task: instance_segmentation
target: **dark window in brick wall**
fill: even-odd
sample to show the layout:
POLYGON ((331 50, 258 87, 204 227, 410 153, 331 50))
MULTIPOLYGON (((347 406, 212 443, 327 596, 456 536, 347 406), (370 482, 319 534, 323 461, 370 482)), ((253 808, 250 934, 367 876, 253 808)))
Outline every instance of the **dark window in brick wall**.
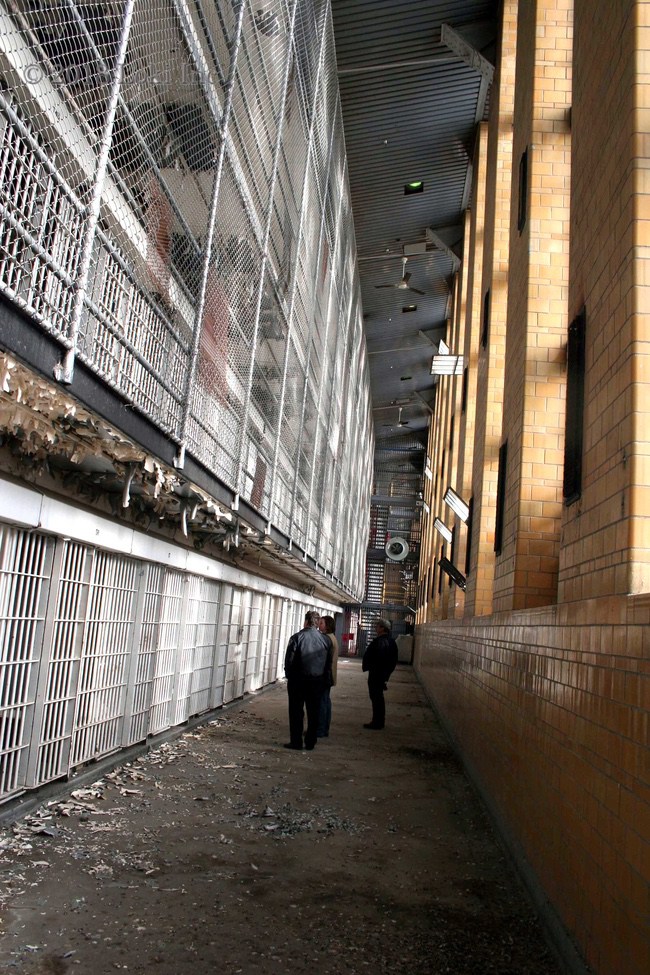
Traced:
POLYGON ((501 446, 499 450, 499 460, 496 505, 495 530, 494 552, 499 555, 502 550, 504 520, 506 483, 507 453, 508 442, 506 440, 501 446))
POLYGON ((580 498, 582 491, 582 470, 584 406, 586 311, 584 307, 569 326, 567 351, 567 388, 565 434, 563 495, 565 505, 570 505, 580 498))

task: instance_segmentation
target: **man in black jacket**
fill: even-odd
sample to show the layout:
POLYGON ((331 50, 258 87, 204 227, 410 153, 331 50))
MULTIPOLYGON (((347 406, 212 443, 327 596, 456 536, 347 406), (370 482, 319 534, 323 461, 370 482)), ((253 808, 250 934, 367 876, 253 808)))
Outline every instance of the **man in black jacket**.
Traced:
POLYGON ((284 666, 288 689, 290 741, 284 747, 302 750, 303 737, 304 709, 307 713, 307 728, 304 738, 305 749, 312 750, 316 743, 322 692, 330 685, 332 665, 332 643, 328 636, 320 632, 318 626, 320 617, 317 612, 311 611, 306 614, 304 628, 290 638, 286 651, 284 666))
POLYGON ((398 658, 398 649, 395 641, 390 634, 391 626, 390 621, 383 619, 378 619, 375 625, 377 636, 371 641, 366 650, 362 662, 362 670, 368 672, 368 685, 373 714, 371 722, 363 725, 366 729, 381 730, 385 725, 385 706, 384 693, 389 679, 396 666, 398 658))

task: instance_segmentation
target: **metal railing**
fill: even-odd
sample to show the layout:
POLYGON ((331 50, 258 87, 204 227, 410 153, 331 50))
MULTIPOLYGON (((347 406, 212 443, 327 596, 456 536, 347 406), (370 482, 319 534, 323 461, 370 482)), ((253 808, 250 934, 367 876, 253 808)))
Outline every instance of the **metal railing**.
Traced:
POLYGON ((368 380, 329 0, 277 0, 261 8, 251 0, 116 0, 104 5, 62 0, 37 5, 23 0, 0 1, 0 291, 61 343, 60 382, 70 382, 79 359, 177 444, 179 468, 190 453, 358 596, 362 593, 373 449, 368 380))

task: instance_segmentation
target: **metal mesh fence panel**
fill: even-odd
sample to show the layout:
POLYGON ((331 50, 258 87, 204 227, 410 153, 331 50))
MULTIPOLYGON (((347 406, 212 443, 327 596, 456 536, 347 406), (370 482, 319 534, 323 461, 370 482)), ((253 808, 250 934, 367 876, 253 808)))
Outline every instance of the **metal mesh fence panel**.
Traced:
POLYGON ((277 175, 270 226, 269 249, 272 265, 276 272, 279 292, 287 298, 293 277, 300 223, 301 193, 308 152, 308 144, 305 139, 297 103, 296 55, 293 51, 291 66, 288 79, 282 128, 282 140, 277 165, 277 175))
POLYGON ((0 526, 0 795, 10 794, 25 785, 31 721, 34 703, 34 674, 40 655, 44 616, 44 605, 51 564, 51 544, 45 536, 0 526))
POLYGON ((203 268, 202 239, 206 231, 214 179, 214 161, 220 146, 219 134, 198 80, 207 52, 190 48, 172 0, 159 0, 151 4, 135 4, 124 69, 124 77, 112 132, 108 174, 102 197, 102 224, 95 241, 90 286, 89 310, 80 339, 80 353, 95 361, 97 347, 104 347, 108 376, 128 398, 171 433, 179 433, 190 345, 203 268), (111 320, 112 279, 118 266, 127 289, 111 320))
POLYGON ((271 10, 247 5, 237 65, 237 73, 233 99, 233 115, 237 133, 236 144, 243 170, 248 178, 252 199, 260 224, 265 225, 273 168, 274 152, 279 133, 280 111, 284 89, 284 73, 289 25, 285 5, 277 4, 271 10))
MULTIPOLYGON (((84 234, 83 199, 67 183, 63 174, 54 167, 41 145, 41 137, 32 117, 30 104, 21 104, 14 92, 0 91, 0 103, 4 116, 0 121, 0 289, 28 312, 47 330, 68 339, 74 296, 75 278, 84 234)), ((13 39, 11 34, 4 42, 10 45, 13 39)))
MULTIPOLYGON (((262 6, 250 0, 113 0, 105 5, 71 0, 0 0, 0 290, 62 343, 58 378, 69 383, 77 357, 178 445, 180 465, 186 451, 271 520, 315 554, 323 550, 347 587, 356 571, 351 554, 323 532, 338 531, 337 490, 350 488, 353 410, 342 438, 340 394, 359 402, 369 399, 367 375, 362 371, 338 394, 348 357, 347 330, 361 328, 358 288, 329 0, 284 0, 262 6), (310 471, 319 442, 330 444, 332 462, 343 469, 331 484, 310 471), (334 380, 319 390, 331 367, 334 380)), ((360 469, 369 470, 370 425, 364 409, 355 418, 366 427, 353 446, 365 454, 360 469)))
POLYGON ((260 312, 257 350, 252 375, 246 445, 243 454, 242 478, 239 486, 241 495, 255 507, 269 516, 271 508, 271 473, 273 468, 275 447, 281 432, 281 406, 288 330, 282 309, 273 289, 272 278, 267 274, 260 312))
POLYGON ((327 5, 323 0, 307 0, 299 5, 294 38, 296 57, 296 73, 301 115, 306 134, 309 130, 311 121, 313 96, 317 82, 320 51, 320 40, 326 17, 327 5))
POLYGON ((290 528, 291 508, 296 467, 298 460, 298 448, 302 417, 302 406, 305 386, 304 351, 295 344, 292 338, 289 344, 286 369, 286 380, 282 432, 277 463, 277 478, 275 486, 275 518, 282 529, 288 532, 290 528))
POLYGON ((225 164, 220 190, 220 219, 215 241, 215 250, 209 266, 203 319, 201 325, 197 379, 191 394, 191 418, 187 439, 192 451, 219 474, 229 486, 234 487, 241 441, 244 412, 261 270, 261 252, 253 228, 244 209, 235 174, 230 164, 225 164))

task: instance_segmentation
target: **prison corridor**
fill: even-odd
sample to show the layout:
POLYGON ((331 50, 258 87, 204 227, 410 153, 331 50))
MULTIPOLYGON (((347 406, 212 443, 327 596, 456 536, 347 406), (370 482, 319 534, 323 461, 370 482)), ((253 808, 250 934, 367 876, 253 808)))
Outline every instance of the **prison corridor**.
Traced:
POLYGON ((363 728, 371 712, 360 660, 342 658, 332 697, 332 726, 313 751, 288 751, 287 691, 284 682, 211 713, 201 722, 154 740, 123 758, 87 766, 70 781, 50 788, 21 809, 4 807, 0 835, 0 970, 13 973, 158 973, 162 975, 318 973, 336 975, 388 972, 399 975, 480 975, 557 975, 561 970, 539 920, 411 667, 400 663, 388 686, 386 727, 382 732, 363 728))

